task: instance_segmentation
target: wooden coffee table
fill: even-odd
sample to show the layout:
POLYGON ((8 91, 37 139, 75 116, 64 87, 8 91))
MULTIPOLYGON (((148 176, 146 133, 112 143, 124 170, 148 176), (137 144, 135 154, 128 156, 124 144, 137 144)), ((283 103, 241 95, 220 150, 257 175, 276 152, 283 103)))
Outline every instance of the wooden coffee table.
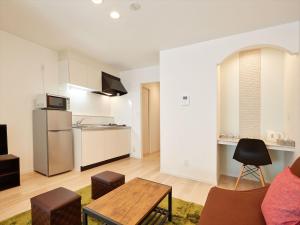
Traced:
POLYGON ((135 178, 127 183, 83 207, 83 225, 88 225, 87 216, 92 217, 105 223, 105 224, 116 225, 135 225, 140 224, 145 221, 148 224, 160 222, 162 225, 167 219, 172 222, 172 187, 151 181, 139 178, 135 178), (168 194, 168 210, 158 207, 158 205, 168 194))

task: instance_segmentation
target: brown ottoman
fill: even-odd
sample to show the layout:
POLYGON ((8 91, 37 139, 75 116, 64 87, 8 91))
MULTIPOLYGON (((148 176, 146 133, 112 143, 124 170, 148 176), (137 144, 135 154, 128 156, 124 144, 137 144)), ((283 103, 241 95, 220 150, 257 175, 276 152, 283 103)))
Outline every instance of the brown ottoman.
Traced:
POLYGON ((81 225, 81 196, 67 189, 61 187, 48 192, 42 194, 35 197, 31 198, 32 220, 32 225, 81 225))
POLYGON ((92 199, 96 199, 104 195, 125 183, 125 176, 121 174, 110 171, 106 171, 95 175, 91 177, 92 187, 92 199))

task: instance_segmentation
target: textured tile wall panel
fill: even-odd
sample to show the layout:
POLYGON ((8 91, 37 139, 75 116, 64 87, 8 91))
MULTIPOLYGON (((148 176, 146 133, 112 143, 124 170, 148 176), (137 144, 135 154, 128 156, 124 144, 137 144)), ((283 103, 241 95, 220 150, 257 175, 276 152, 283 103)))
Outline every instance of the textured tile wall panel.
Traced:
POLYGON ((240 66, 239 75, 239 93, 240 91, 239 100, 240 105, 239 110, 239 128, 241 137, 260 137, 260 131, 261 109, 261 54, 260 50, 252 50, 239 53, 239 68, 240 66))

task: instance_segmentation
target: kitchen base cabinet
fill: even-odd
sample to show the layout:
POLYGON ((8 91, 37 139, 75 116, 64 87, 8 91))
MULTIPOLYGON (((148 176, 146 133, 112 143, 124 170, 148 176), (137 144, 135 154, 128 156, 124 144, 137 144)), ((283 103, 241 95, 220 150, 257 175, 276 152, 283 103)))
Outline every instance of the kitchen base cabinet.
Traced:
POLYGON ((77 128, 73 128, 74 138, 75 164, 76 170, 82 171, 90 168, 108 163, 117 160, 124 158, 129 157, 131 146, 131 128, 109 129, 89 129, 87 128, 83 129, 77 128))
POLYGON ((104 136, 105 142, 105 159, 113 158, 124 155, 129 154, 128 147, 130 148, 130 130, 125 130, 119 129, 121 130, 109 130, 105 131, 104 136))
POLYGON ((131 157, 130 156, 130 154, 125 154, 127 155, 123 155, 118 157, 113 158, 103 161, 92 164, 85 166, 81 166, 79 170, 82 172, 83 171, 97 167, 103 165, 113 162, 123 159, 131 157))
POLYGON ((105 133, 108 131, 102 130, 83 130, 82 135, 82 150, 81 155, 82 157, 81 162, 81 166, 85 166, 99 162, 107 160, 109 157, 106 156, 106 152, 105 143, 105 133))

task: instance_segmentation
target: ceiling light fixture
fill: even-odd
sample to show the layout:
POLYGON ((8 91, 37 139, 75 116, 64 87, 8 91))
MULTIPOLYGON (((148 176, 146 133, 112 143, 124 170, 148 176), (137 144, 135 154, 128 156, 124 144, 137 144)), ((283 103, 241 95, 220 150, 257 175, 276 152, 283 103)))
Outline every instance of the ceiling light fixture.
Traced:
POLYGON ((103 0, 92 0, 93 3, 98 4, 102 4, 103 2, 103 0))
POLYGON ((120 16, 119 12, 115 11, 113 11, 110 13, 110 17, 113 19, 119 19, 120 17, 120 16))

